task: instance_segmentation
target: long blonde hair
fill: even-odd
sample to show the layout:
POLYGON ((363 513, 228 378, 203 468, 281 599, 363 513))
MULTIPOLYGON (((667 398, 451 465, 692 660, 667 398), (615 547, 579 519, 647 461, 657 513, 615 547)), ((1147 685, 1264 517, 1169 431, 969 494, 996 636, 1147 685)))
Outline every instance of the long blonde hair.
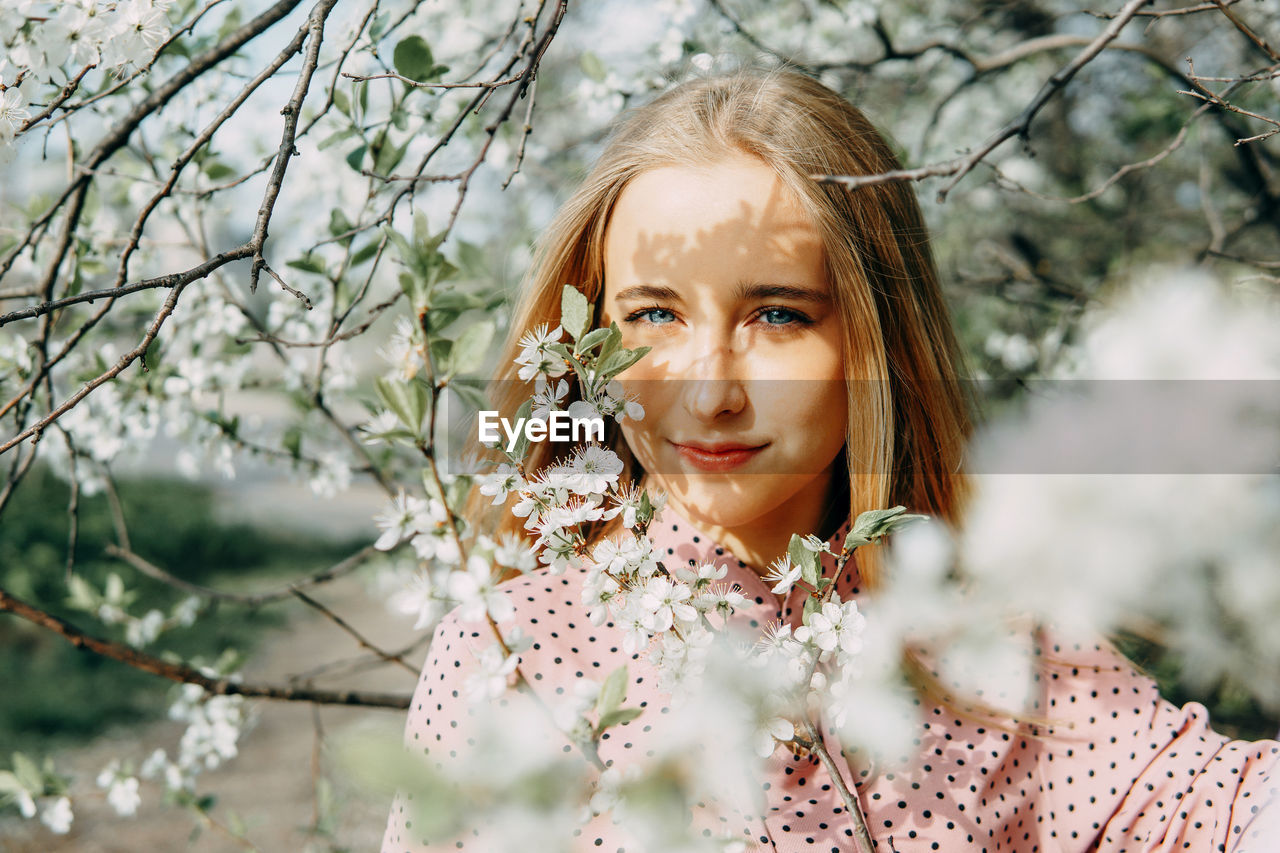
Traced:
MULTIPOLYGON (((520 335, 540 324, 558 324, 562 285, 575 285, 599 311, 603 288, 605 234, 614 205, 629 182, 641 172, 663 166, 710 164, 734 152, 754 155, 774 170, 797 197, 822 235, 829 275, 844 334, 849 424, 845 449, 850 513, 900 504, 956 524, 966 492, 958 470, 971 426, 971 401, 959 381, 961 356, 939 285, 922 217, 910 185, 898 181, 854 190, 813 180, 812 174, 865 175, 901 168, 889 145, 859 110, 817 80, 791 70, 746 69, 734 73, 691 79, 621 116, 593 168, 542 235, 501 357, 495 407, 509 418, 531 394, 531 385, 518 380, 513 363, 520 335)), ((571 447, 534 444, 525 463, 531 472, 553 463, 571 447)), ((614 426, 605 438, 627 466, 624 476, 638 477, 639 467, 614 426)), ((876 585, 879 559, 861 559, 858 565, 865 585, 876 585)), ((508 531, 520 530, 520 522, 505 512, 498 525, 508 531)))

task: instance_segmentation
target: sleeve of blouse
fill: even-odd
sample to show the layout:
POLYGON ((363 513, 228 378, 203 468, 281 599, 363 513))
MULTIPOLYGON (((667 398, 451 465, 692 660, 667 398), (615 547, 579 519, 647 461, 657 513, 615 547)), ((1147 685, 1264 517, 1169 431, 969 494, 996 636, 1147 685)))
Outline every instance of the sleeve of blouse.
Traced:
POLYGON ((1206 708, 1194 702, 1179 708, 1161 698, 1153 680, 1139 673, 1113 646, 1056 644, 1047 649, 1041 671, 1048 707, 1042 709, 1053 726, 1042 754, 1042 789, 1053 825, 1065 844, 1096 839, 1098 851, 1271 851, 1280 849, 1280 839, 1275 838, 1275 811, 1280 808, 1280 746, 1274 741, 1232 741, 1210 729, 1206 708))

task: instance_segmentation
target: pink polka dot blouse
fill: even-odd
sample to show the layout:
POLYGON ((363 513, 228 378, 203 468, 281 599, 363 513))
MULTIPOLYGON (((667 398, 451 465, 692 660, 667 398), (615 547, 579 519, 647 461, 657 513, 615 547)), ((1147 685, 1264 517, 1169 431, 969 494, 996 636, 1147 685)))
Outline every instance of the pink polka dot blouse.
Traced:
MULTIPOLYGON (((1140 674, 1108 644, 1043 647, 1038 653, 1033 711, 1055 722, 1052 733, 1028 738, 965 718, 944 707, 922 705, 914 757, 893 769, 851 772, 832 735, 823 737, 846 779, 853 779, 876 849, 883 851, 1046 851, 1244 851, 1278 853, 1275 813, 1280 807, 1280 745, 1273 741, 1231 741, 1210 729, 1205 708, 1195 702, 1176 708, 1158 695, 1154 681, 1140 674)), ((645 757, 654 736, 645 718, 667 707, 670 697, 655 688, 657 677, 644 652, 628 656, 616 625, 592 626, 580 601, 585 571, 571 569, 561 577, 533 571, 501 586, 516 609, 516 624, 534 641, 519 662, 535 693, 552 707, 584 677, 597 682, 625 662, 630 676, 626 705, 647 708, 636 720, 607 732, 599 753, 605 764, 622 768, 645 757)), ((759 782, 767 808, 762 815, 718 816, 718 833, 743 841, 747 850, 836 852, 853 849, 852 828, 843 804, 818 758, 777 746, 759 782)), ((487 624, 464 622, 455 610, 438 625, 411 707, 404 740, 410 749, 440 767, 466 749, 467 694, 463 683, 476 666, 475 654, 493 641, 487 624)), ((776 620, 798 626, 803 594, 797 587, 781 605, 758 574, 668 508, 649 531, 667 568, 711 562, 728 568, 725 582, 737 585, 748 601, 731 619, 756 629, 776 620)), ((425 838, 414 827, 404 794, 393 803, 381 853, 491 849, 481 838, 425 838)), ((583 826, 571 843, 574 850, 639 851, 605 815, 583 826)), ((856 575, 840 592, 857 597, 856 575)), ((845 530, 831 539, 838 552, 845 530)))

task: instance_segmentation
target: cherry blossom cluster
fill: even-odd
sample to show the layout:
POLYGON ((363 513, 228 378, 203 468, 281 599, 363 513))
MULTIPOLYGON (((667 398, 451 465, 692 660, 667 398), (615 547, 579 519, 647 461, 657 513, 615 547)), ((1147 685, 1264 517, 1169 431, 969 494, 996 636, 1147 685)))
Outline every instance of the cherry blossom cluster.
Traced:
POLYGON ((111 73, 121 74, 147 66, 170 35, 167 0, 70 0, 58 3, 43 3, 30 0, 0 4, 0 134, 0 157, 4 156, 25 122, 39 109, 39 100, 51 97, 82 69, 97 67, 111 73))

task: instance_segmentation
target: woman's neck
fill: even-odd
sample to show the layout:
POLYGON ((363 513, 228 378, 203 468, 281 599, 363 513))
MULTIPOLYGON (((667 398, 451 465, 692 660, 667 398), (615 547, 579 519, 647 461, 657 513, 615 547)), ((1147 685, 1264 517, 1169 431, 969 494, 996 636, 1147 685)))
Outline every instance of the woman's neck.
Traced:
POLYGON ((727 526, 714 523, 696 508, 682 505, 677 497, 669 496, 667 504, 712 540, 759 573, 764 574, 772 562, 786 554, 792 534, 815 534, 825 539, 832 535, 843 519, 836 504, 843 501, 846 490, 835 487, 829 479, 826 484, 814 484, 817 488, 805 489, 780 508, 742 524, 727 526))

